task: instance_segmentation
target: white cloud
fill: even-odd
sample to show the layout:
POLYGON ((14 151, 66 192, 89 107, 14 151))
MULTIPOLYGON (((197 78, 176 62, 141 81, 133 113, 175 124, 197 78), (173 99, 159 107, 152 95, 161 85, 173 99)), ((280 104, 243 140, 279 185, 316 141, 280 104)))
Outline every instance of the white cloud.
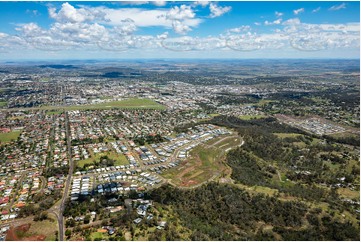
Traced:
POLYGON ((120 25, 115 26, 114 29, 119 35, 129 35, 134 33, 137 29, 137 28, 133 20, 129 18, 128 19, 122 20, 122 24, 120 25))
POLYGON ((293 10, 293 13, 296 15, 300 14, 298 13, 303 13, 304 12, 304 8, 300 8, 300 9, 293 10))
POLYGON ((322 8, 320 7, 317 8, 312 10, 312 13, 316 13, 320 11, 319 10, 322 8))
POLYGON ((298 50, 305 51, 315 51, 331 49, 359 48, 360 36, 360 27, 359 23, 337 24, 310 24, 302 23, 298 20, 293 19, 293 21, 289 21, 287 26, 283 29, 282 33, 289 38, 289 42, 292 47, 298 50))
POLYGON ((283 13, 276 11, 275 13, 276 17, 280 17, 283 16, 283 13))
POLYGON ((168 3, 165 1, 151 1, 151 2, 153 5, 161 7, 166 5, 168 3))
POLYGON ((134 6, 147 4, 150 2, 148 1, 123 1, 119 2, 120 4, 125 5, 136 5, 134 6))
MULTIPOLYGON (((52 8, 48 9, 50 17, 61 23, 82 23, 95 22, 100 24, 117 26, 121 25, 124 31, 124 21, 128 19, 132 20, 134 26, 127 26, 135 31, 136 27, 148 27, 159 26, 174 29, 176 33, 181 33, 183 34, 189 31, 194 27, 197 27, 203 20, 197 17, 192 7, 187 5, 175 6, 169 9, 165 8, 159 9, 146 9, 134 7, 132 8, 118 8, 96 7, 90 7, 82 6, 78 8, 73 7, 70 3, 64 3, 59 10, 52 8)), ((152 1, 151 3, 160 6, 164 6, 166 2, 159 1, 152 1)), ((141 2, 137 1, 129 4, 141 5, 148 2, 141 2)))
MULTIPOLYGON (((199 19, 195 19, 196 13, 195 15, 194 11, 191 6, 185 5, 181 5, 180 7, 176 6, 171 8, 165 15, 166 20, 167 20, 171 21, 173 30, 177 33, 180 34, 185 34, 190 31, 192 30, 191 26, 196 26, 202 21, 199 19)), ((158 16, 160 17, 164 16, 162 15, 163 16, 158 16)))
POLYGON ((282 20, 281 18, 276 20, 275 20, 271 22, 270 22, 266 20, 264 23, 264 25, 268 26, 271 25, 277 25, 281 24, 282 20))
POLYGON ((161 41, 161 46, 166 49, 168 50, 175 51, 199 51, 212 50, 224 48, 226 47, 226 44, 224 39, 217 37, 209 37, 201 38, 188 36, 184 36, 182 37, 172 38, 168 38, 161 41))
POLYGON ((248 25, 242 25, 242 26, 235 28, 230 29, 225 32, 232 33, 237 33, 246 32, 251 30, 251 27, 248 25))
POLYGON ((218 17, 221 16, 226 13, 230 11, 231 11, 232 8, 229 6, 222 7, 217 5, 213 3, 210 3, 209 8, 211 13, 210 13, 209 17, 212 18, 218 17))
POLYGON ((27 8, 26 13, 34 16, 38 16, 41 15, 38 10, 32 10, 28 9, 27 8))
POLYGON ((161 34, 156 36, 158 40, 159 39, 164 39, 168 38, 169 33, 167 32, 165 32, 161 34))
POLYGON ((195 7, 196 6, 200 5, 200 6, 204 7, 209 6, 207 5, 211 2, 207 1, 198 1, 194 2, 195 7))
POLYGON ((73 22, 71 23, 80 22, 84 22, 98 20, 104 20, 104 13, 95 8, 79 8, 77 9, 73 7, 73 6, 66 2, 67 3, 63 3, 61 8, 57 13, 55 8, 50 8, 48 9, 50 17, 58 21, 59 22, 73 22))
POLYGON ((262 24, 258 22, 253 23, 257 26, 260 26, 262 24))
POLYGON ((31 22, 31 23, 21 25, 20 27, 15 28, 16 30, 20 32, 25 36, 37 36, 42 34, 45 33, 45 30, 44 30, 35 23, 31 22))
POLYGON ((173 30, 177 33, 180 34, 185 34, 190 31, 191 31, 191 28, 190 27, 186 25, 182 22, 178 20, 174 20, 172 23, 173 30))
POLYGON ((193 10, 190 6, 184 5, 179 6, 181 7, 176 6, 170 9, 167 14, 166 17, 167 19, 174 20, 180 20, 191 19, 195 17, 195 14, 193 10))
POLYGON ((297 25, 301 23, 300 19, 298 18, 291 18, 293 19, 289 19, 283 22, 282 24, 285 25, 297 25))
POLYGON ((251 26, 245 25, 226 30, 224 35, 203 37, 196 37, 184 36, 170 39, 168 31, 157 35, 135 35, 137 29, 144 26, 161 26, 169 29, 173 28, 174 32, 184 35, 200 24, 202 19, 197 18, 193 5, 183 5, 166 9, 156 9, 152 10, 139 8, 129 8, 111 9, 104 7, 81 7, 75 8, 68 4, 63 4, 60 10, 49 9, 49 15, 56 20, 49 28, 42 28, 36 23, 28 23, 17 26, 18 36, 12 36, 0 32, 0 51, 2 52, 14 49, 36 49, 53 52, 62 50, 103 51, 126 51, 141 50, 148 51, 161 48, 176 51, 229 50, 243 51, 270 50, 281 48, 288 49, 295 49, 299 51, 313 51, 331 49, 340 49, 359 50, 360 30, 360 23, 334 24, 312 24, 302 23, 299 18, 293 18, 282 22, 281 18, 271 21, 265 21, 264 25, 279 25, 278 29, 268 35, 251 31, 251 26))
POLYGON ((346 5, 347 4, 343 3, 339 5, 335 5, 329 8, 328 10, 333 11, 337 11, 343 9, 347 8, 346 7, 346 5))
MULTIPOLYGON (((109 21, 103 21, 104 24, 115 25, 122 24, 122 20, 127 19, 132 19, 137 27, 149 27, 158 26, 172 28, 172 19, 167 19, 168 9, 160 9, 150 10, 135 8, 127 8, 115 9, 103 8, 102 10, 105 14, 105 18, 109 21)), ((203 21, 197 17, 192 19, 185 19, 183 23, 191 27, 196 27, 203 21)))

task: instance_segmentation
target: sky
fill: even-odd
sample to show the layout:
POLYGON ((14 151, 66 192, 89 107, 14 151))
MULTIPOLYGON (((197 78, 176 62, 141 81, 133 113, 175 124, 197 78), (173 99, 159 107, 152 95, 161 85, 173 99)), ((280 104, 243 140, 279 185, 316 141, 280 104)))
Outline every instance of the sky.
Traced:
POLYGON ((138 1, 107 1, 27 2, 0 1, 0 60, 80 59, 129 59, 160 58, 320 58, 360 58, 360 2, 356 1, 269 1, 265 2, 255 1, 138 1))

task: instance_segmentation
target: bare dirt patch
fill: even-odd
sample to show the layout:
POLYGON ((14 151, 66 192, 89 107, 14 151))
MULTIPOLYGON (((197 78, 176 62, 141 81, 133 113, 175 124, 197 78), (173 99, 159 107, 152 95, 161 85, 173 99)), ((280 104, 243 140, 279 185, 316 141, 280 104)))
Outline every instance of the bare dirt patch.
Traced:
POLYGON ((46 237, 46 236, 41 234, 37 235, 26 236, 26 234, 29 230, 31 226, 30 222, 29 224, 25 224, 15 227, 10 228, 7 233, 6 238, 7 241, 44 241, 46 237))

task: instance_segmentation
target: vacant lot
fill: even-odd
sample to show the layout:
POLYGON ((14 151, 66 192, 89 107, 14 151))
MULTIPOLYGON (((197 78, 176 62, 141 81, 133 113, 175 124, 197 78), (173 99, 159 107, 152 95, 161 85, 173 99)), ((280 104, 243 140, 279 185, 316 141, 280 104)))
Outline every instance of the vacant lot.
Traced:
POLYGON ((92 155, 92 157, 88 159, 81 160, 77 162, 77 166, 82 168, 86 164, 90 164, 99 163, 100 159, 102 156, 106 156, 110 159, 115 160, 115 166, 122 165, 128 165, 129 163, 126 157, 122 154, 118 154, 115 152, 103 152, 101 153, 100 153, 92 155))
POLYGON ((50 214, 49 213, 50 220, 48 219, 43 221, 33 222, 30 227, 29 231, 26 234, 28 238, 28 235, 31 239, 34 235, 35 236, 41 235, 46 236, 45 240, 50 241, 55 241, 56 239, 55 233, 58 229, 58 226, 57 221, 54 215, 50 214))
POLYGON ((0 142, 3 143, 9 142, 17 139, 19 136, 21 132, 22 131, 11 131, 13 132, 5 133, 0 133, 0 142))
POLYGON ((233 136, 231 137, 223 137, 225 136, 209 141, 204 144, 197 146, 191 151, 189 156, 178 168, 172 169, 163 174, 166 179, 170 179, 175 185, 182 187, 192 187, 217 177, 224 173, 227 168, 223 162, 224 155, 226 149, 231 147, 235 147, 240 145, 241 138, 233 136))
POLYGON ((56 236, 56 232, 58 229, 58 225, 54 215, 50 214, 48 214, 49 219, 44 220, 42 221, 32 222, 28 224, 24 224, 16 227, 9 230, 6 237, 6 240, 11 240, 36 241, 41 241, 45 240, 50 241, 54 241, 57 239, 56 236))

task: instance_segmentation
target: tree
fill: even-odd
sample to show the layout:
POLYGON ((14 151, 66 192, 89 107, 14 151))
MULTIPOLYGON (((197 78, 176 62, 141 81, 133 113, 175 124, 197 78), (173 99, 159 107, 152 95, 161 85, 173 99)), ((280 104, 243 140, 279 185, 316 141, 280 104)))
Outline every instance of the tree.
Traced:
POLYGON ((90 215, 86 215, 84 219, 84 224, 88 224, 90 221, 91 216, 90 215))
POLYGON ((69 239, 71 235, 71 230, 67 229, 65 232, 65 237, 66 235, 69 239))

